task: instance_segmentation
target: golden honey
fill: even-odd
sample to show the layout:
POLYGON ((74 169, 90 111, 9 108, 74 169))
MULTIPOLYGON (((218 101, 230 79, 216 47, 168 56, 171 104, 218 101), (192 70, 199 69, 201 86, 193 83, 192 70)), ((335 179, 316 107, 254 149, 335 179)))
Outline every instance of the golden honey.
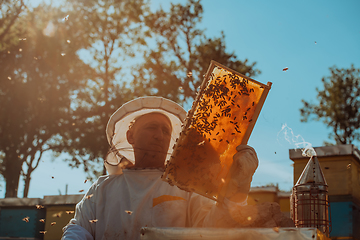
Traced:
POLYGON ((212 61, 208 70, 196 99, 186 119, 179 138, 176 143, 170 159, 167 163, 162 179, 187 191, 192 191, 207 197, 218 201, 222 201, 229 178, 228 174, 233 161, 233 155, 236 154, 236 147, 241 144, 246 144, 259 114, 265 99, 272 83, 265 85, 225 67, 218 63, 212 61))

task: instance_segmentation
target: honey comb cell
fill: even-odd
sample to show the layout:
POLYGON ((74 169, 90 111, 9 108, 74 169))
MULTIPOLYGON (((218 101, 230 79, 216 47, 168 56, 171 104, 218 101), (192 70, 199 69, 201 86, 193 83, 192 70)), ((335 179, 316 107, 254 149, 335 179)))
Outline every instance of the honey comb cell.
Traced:
POLYGON ((179 138, 174 146, 174 149, 169 161, 167 162, 165 171, 162 177, 164 181, 177 186, 182 189, 194 192, 218 201, 223 201, 226 186, 230 178, 229 173, 233 160, 233 155, 236 154, 236 147, 241 144, 246 144, 258 117, 268 92, 271 87, 271 83, 265 85, 232 70, 214 61, 212 61, 192 107, 189 111, 179 138))

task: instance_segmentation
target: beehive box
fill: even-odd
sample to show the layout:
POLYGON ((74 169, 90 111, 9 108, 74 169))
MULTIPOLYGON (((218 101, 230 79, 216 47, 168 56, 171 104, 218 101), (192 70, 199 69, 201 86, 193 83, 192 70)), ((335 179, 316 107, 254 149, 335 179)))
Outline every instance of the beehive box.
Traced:
POLYGON ((45 208, 39 208, 36 206, 40 206, 41 200, 40 198, 5 198, 0 200, 0 239, 43 239, 44 224, 38 220, 45 218, 45 208))
POLYGON ((195 192, 214 200, 222 201, 227 184, 229 180, 229 171, 233 161, 232 157, 236 152, 236 147, 241 144, 246 144, 249 138, 267 95, 271 87, 271 82, 265 85, 228 68, 214 61, 212 61, 201 86, 200 90, 186 119, 179 138, 175 143, 171 158, 167 163, 165 171, 162 177, 164 180, 185 190, 195 192))

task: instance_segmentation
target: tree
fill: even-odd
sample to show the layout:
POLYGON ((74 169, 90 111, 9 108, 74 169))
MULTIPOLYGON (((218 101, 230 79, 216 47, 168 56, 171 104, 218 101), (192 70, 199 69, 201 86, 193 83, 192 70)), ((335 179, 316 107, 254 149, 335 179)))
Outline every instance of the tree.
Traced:
POLYGON ((224 36, 213 39, 206 39, 202 32, 195 27, 201 16, 202 8, 199 2, 191 1, 186 5, 174 5, 170 13, 161 10, 152 14, 143 2, 123 1, 119 6, 117 1, 113 3, 94 0, 90 2, 77 1, 73 8, 77 12, 76 19, 68 21, 80 22, 82 18, 87 17, 86 25, 82 26, 85 35, 91 36, 92 45, 88 49, 97 74, 92 80, 93 87, 91 91, 79 92, 78 98, 83 100, 77 104, 81 107, 76 110, 79 116, 76 125, 81 126, 82 136, 69 135, 68 140, 76 138, 80 140, 68 145, 73 157, 72 161, 76 166, 84 165, 86 171, 99 175, 99 165, 106 156, 109 146, 105 138, 105 128, 109 117, 117 107, 137 96, 150 95, 155 94, 169 98, 181 103, 188 98, 195 98, 196 88, 200 85, 203 72, 209 64, 211 59, 221 61, 247 75, 254 75, 260 71, 253 69, 254 64, 249 66, 244 62, 237 60, 235 55, 225 52, 224 36), (123 57, 136 56, 135 50, 139 52, 143 51, 146 59, 145 64, 127 69, 123 68, 123 57), (131 83, 131 88, 117 77, 121 74, 122 79, 130 79, 128 72, 133 73, 135 78, 131 83), (177 35, 183 33, 187 40, 185 45, 177 35), (190 81, 184 81, 188 72, 194 73, 190 81), (123 26, 117 23, 123 18, 127 19, 123 26), (157 36, 157 48, 151 44, 157 36), (185 56, 191 50, 191 61, 185 56), (112 12, 114 3, 118 12, 112 12), (184 93, 179 91, 179 87, 183 87, 184 93), (147 42, 149 46, 143 45, 147 42), (194 45, 193 41, 199 43, 194 45))
POLYGON ((200 0, 189 0, 185 5, 177 4, 172 4, 169 12, 165 12, 162 8, 146 17, 146 23, 156 39, 156 46, 145 52, 144 59, 146 60, 139 66, 132 84, 134 91, 137 95, 159 95, 173 100, 180 103, 194 100, 197 92, 197 88, 200 86, 211 60, 217 61, 247 76, 254 76, 261 72, 253 67, 256 63, 248 64, 247 60, 243 61, 238 60, 235 53, 228 53, 225 44, 225 37, 223 33, 220 37, 210 38, 205 37, 204 30, 199 29, 197 25, 201 22, 203 10, 200 0))
POLYGON ((330 67, 331 76, 322 78, 323 90, 316 89, 318 102, 314 104, 303 100, 302 101, 304 105, 300 110, 302 118, 301 122, 307 122, 310 116, 314 116, 313 119, 317 121, 322 120, 332 131, 329 135, 329 139, 335 140, 336 144, 349 144, 360 140, 360 111, 360 69, 355 69, 353 65, 348 69, 339 69, 335 67, 330 67))
POLYGON ((24 0, 10 0, 8 1, 2 1, 0 2, 1 10, 0 8, 1 13, 0 24, 0 48, 4 48, 7 47, 3 44, 5 43, 12 37, 10 33, 9 35, 10 30, 19 18, 20 15, 26 7, 23 1, 24 0))
POLYGON ((69 131, 72 126, 71 96, 74 90, 81 88, 83 78, 86 74, 86 65, 77 57, 75 48, 67 43, 63 16, 65 14, 46 5, 39 5, 38 7, 23 14, 7 31, 0 53, 0 117, 0 154, 2 161, 1 173, 6 181, 6 190, 5 197, 17 197, 20 174, 24 176, 25 186, 23 197, 27 197, 32 172, 39 164, 44 152, 51 150, 61 152, 61 135, 63 131, 69 131))
POLYGON ((127 85, 127 78, 132 75, 126 75, 129 70, 126 66, 126 61, 133 56, 137 45, 144 44, 145 32, 142 27, 143 16, 148 10, 144 0, 126 0, 122 1, 112 0, 105 1, 101 0, 78 0, 66 2, 69 16, 68 23, 77 39, 76 42, 86 42, 81 51, 88 57, 85 61, 93 70, 93 74, 88 80, 86 85, 83 89, 79 89, 74 97, 74 123, 77 127, 77 131, 63 132, 64 147, 71 156, 68 160, 69 164, 76 167, 82 165, 89 178, 93 178, 101 173, 105 173, 102 167, 103 160, 108 152, 109 148, 105 134, 106 124, 111 114, 124 103, 132 99, 133 95, 127 85))
POLYGON ((5 117, 0 119, 0 170, 6 182, 6 197, 16 197, 20 173, 25 176, 25 187, 24 196, 27 196, 32 171, 37 167, 44 152, 49 151, 56 153, 66 152, 71 155, 67 160, 70 166, 75 167, 84 166, 84 170, 90 174, 99 174, 99 168, 109 149, 105 134, 106 125, 110 115, 123 103, 137 96, 155 94, 170 98, 181 103, 195 97, 196 88, 200 85, 203 75, 212 58, 250 77, 260 72, 254 66, 238 60, 235 54, 226 52, 223 34, 220 38, 208 39, 196 26, 201 20, 202 7, 199 1, 190 1, 185 5, 174 5, 169 13, 162 10, 150 15, 148 6, 144 0, 105 1, 101 0, 78 0, 67 2, 56 9, 46 5, 41 5, 35 9, 28 10, 18 21, 11 25, 4 37, 0 50, 0 114, 5 117), (145 54, 146 60, 141 69, 129 67, 125 62, 131 57, 139 57, 136 53, 144 50, 145 43, 151 43, 151 38, 155 38, 156 46, 148 48, 145 54), (86 57, 81 61, 78 56, 85 51, 86 57), (138 77, 131 83, 132 76, 138 77), (129 88, 130 81, 133 88, 129 88))

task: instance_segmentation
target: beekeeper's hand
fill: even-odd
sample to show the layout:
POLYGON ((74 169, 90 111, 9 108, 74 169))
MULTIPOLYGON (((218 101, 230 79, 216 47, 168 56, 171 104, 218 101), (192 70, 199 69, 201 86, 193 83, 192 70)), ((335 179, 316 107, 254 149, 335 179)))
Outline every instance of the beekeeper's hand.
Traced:
POLYGON ((237 153, 233 157, 233 163, 230 170, 230 178, 229 182, 225 196, 225 201, 229 201, 237 203, 246 203, 248 193, 249 193, 252 177, 256 170, 258 166, 258 159, 255 150, 251 147, 247 145, 240 145, 236 147, 237 153))

